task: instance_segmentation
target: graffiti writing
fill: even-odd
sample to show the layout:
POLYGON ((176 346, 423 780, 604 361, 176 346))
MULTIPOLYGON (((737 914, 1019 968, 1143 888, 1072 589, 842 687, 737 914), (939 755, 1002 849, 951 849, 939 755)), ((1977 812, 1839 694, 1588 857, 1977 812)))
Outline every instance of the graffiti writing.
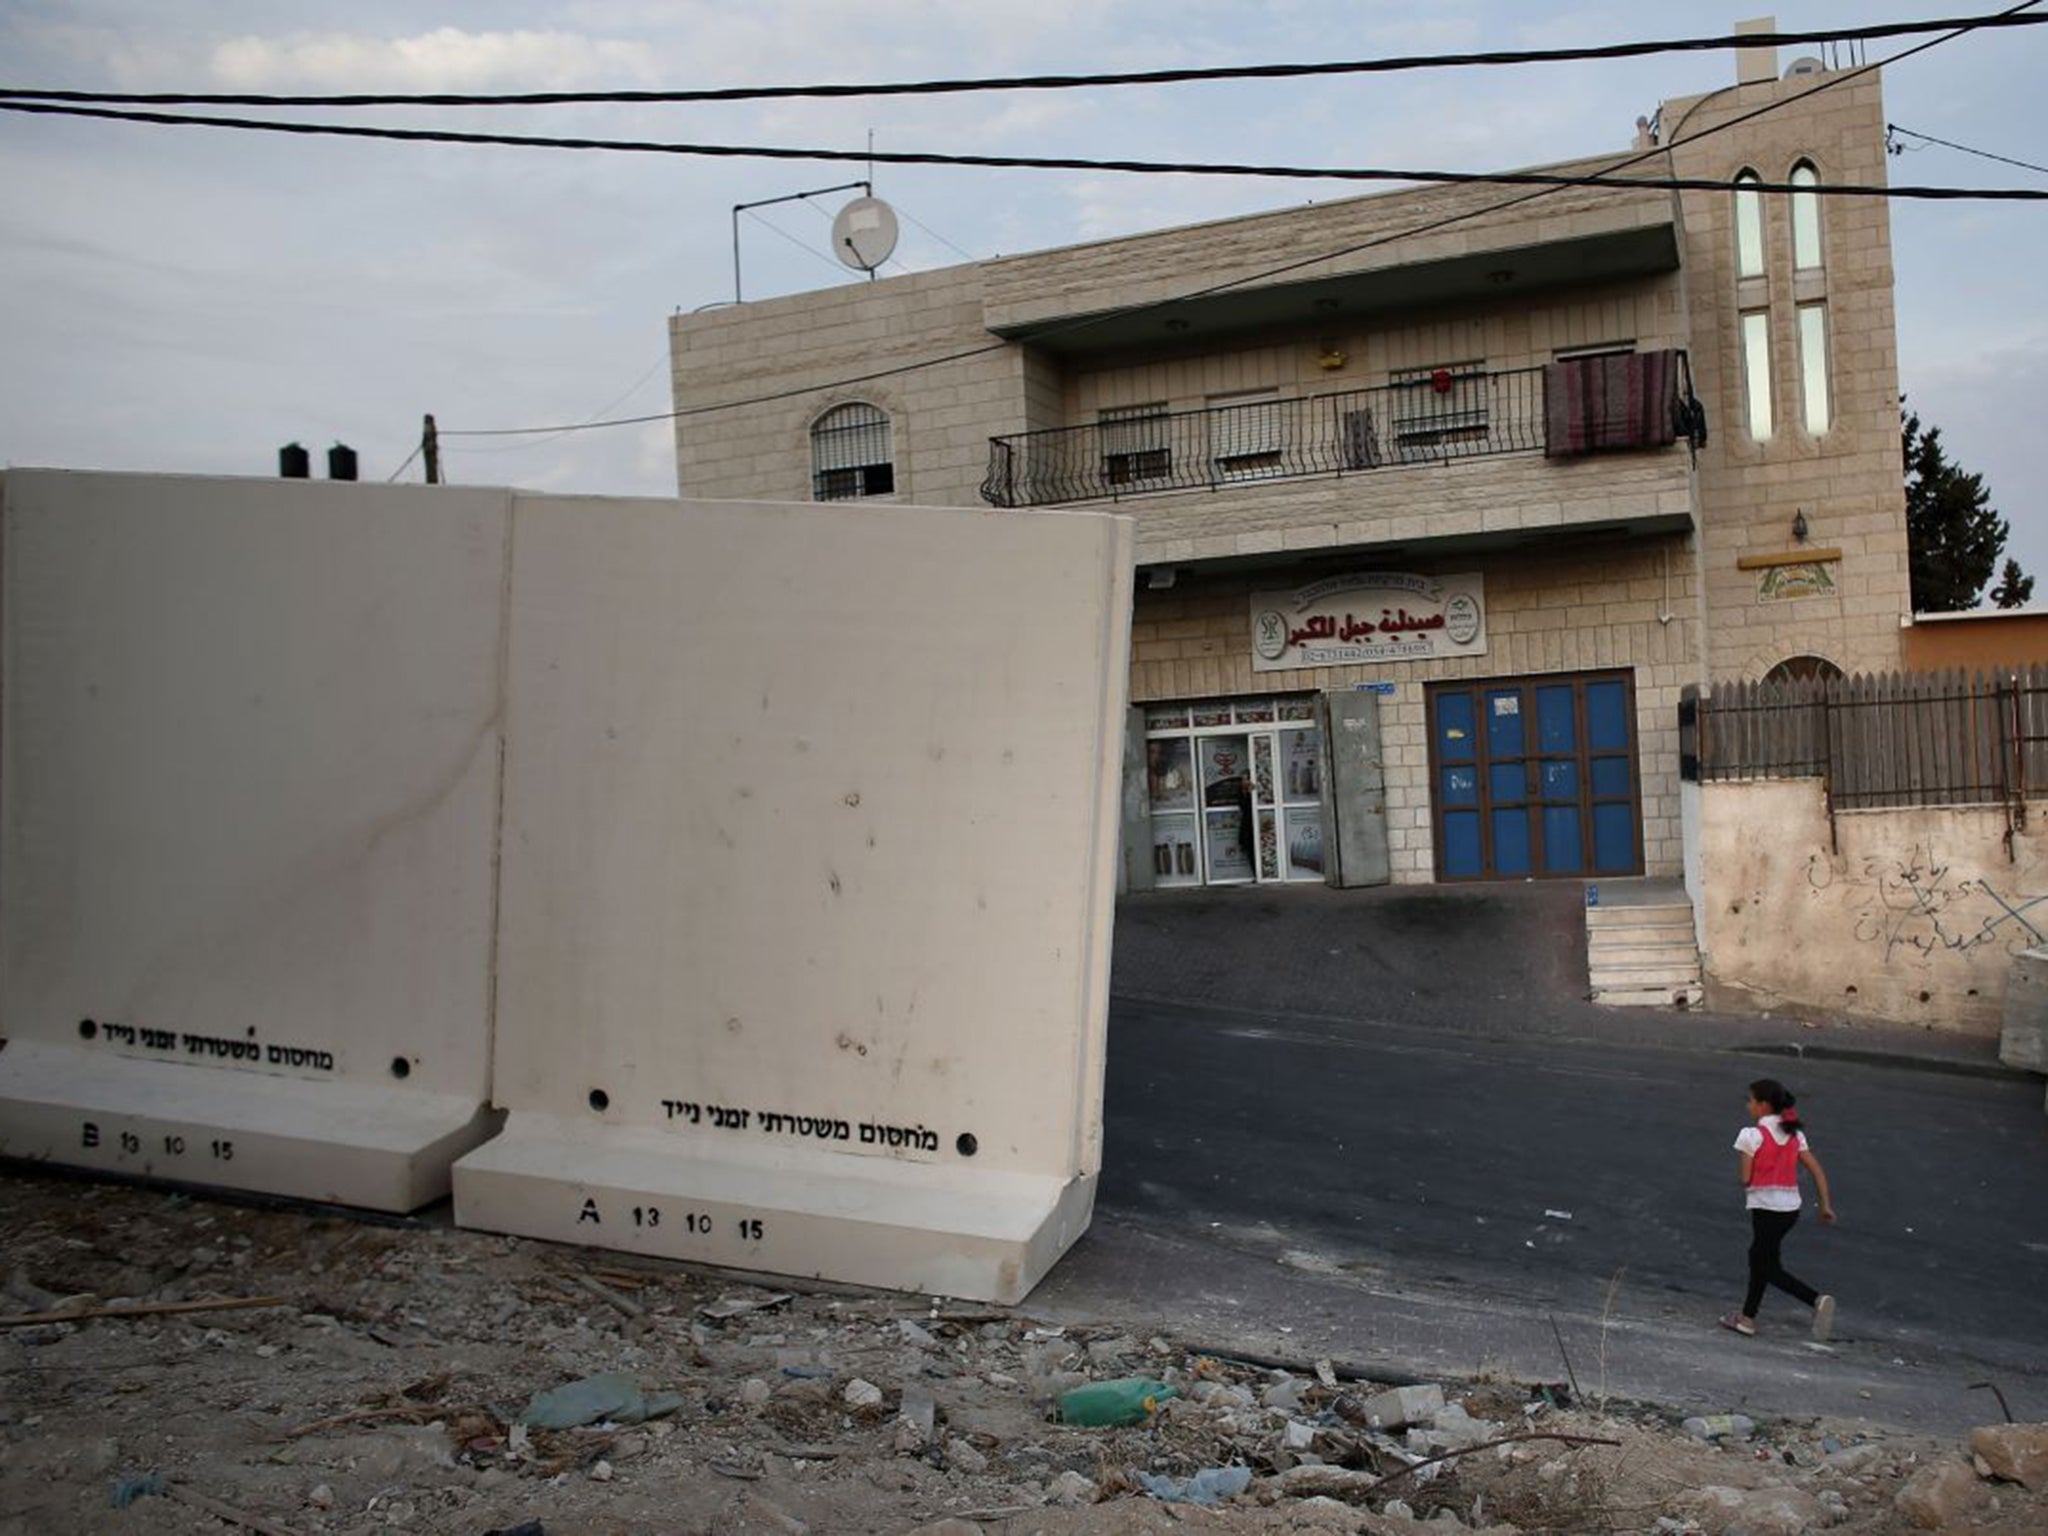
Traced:
MULTIPOLYGON (((1985 879, 1952 879, 1949 864, 1936 862, 1926 849, 1917 848, 1904 858, 1873 858, 1865 862, 1863 876, 1876 891, 1876 902, 1858 915, 1854 932, 1860 942, 1883 945, 1888 960, 1903 949, 1927 956, 1942 952, 1966 955, 1993 944, 2013 954, 2044 941, 2043 926, 2026 914, 2048 902, 2048 895, 2007 897, 1985 879)), ((1821 888, 1811 867, 1808 880, 1821 888)))

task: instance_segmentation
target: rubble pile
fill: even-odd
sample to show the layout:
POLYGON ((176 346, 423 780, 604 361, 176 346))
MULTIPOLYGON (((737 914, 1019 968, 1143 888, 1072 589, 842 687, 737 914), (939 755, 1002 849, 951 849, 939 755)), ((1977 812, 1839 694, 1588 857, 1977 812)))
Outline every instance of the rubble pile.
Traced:
POLYGON ((2035 1533, 2048 1528, 2048 1426, 1989 1425, 1967 1445, 1858 1427, 1579 1402, 1563 1383, 1376 1383, 1349 1379, 1329 1362, 1249 1362, 1175 1340, 1163 1319, 1071 1319, 819 1285, 746 1285, 716 1271, 451 1230, 430 1223, 381 1224, 14 1173, 0 1177, 5 1293, 0 1302, 0 1536, 85 1532, 502 1533, 882 1532, 942 1536, 1166 1532, 1641 1532, 1656 1536, 1924 1531, 2035 1533))

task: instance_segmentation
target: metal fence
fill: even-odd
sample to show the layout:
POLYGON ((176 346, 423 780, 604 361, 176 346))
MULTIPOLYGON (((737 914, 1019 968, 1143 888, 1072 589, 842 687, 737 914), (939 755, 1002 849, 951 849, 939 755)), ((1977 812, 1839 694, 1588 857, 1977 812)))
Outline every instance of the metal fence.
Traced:
POLYGON ((1540 450, 1545 447, 1544 369, 1535 367, 1493 373, 1440 369, 1391 385, 1298 399, 1270 399, 1175 413, 1156 407, 1124 408, 1093 424, 994 438, 982 496, 996 507, 1035 506, 1255 482, 1540 450))
POLYGON ((2048 665, 1987 673, 1941 672, 1878 674, 1794 681, 1720 683, 1704 698, 1689 688, 1679 708, 1685 766, 1705 782, 1817 776, 1824 780, 1830 809, 2004 804, 2020 825, 2027 796, 2048 793, 2048 665))

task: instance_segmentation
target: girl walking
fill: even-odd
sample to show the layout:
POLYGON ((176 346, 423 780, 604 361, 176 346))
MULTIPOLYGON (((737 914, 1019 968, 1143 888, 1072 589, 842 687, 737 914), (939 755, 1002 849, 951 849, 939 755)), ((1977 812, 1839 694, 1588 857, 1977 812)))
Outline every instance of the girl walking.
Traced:
POLYGON ((1774 1079, 1762 1079, 1750 1084, 1747 1109, 1755 1124, 1742 1130, 1734 1142, 1752 1226, 1748 1287, 1741 1312, 1720 1318, 1721 1326, 1749 1337, 1756 1333, 1756 1318, 1766 1287, 1773 1285, 1813 1308, 1812 1331, 1815 1340, 1826 1341, 1832 1332, 1836 1301, 1786 1271, 1781 1260, 1781 1245, 1797 1221, 1802 1203, 1797 1173, 1803 1167, 1814 1180, 1820 1220, 1832 1224, 1836 1218, 1825 1171, 1809 1147, 1791 1092, 1774 1079))

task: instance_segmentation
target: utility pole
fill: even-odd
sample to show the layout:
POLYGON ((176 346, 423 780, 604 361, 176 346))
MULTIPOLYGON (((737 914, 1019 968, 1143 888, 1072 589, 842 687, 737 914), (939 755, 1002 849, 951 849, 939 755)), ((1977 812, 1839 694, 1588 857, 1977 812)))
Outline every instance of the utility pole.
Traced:
POLYGON ((438 438, 434 415, 430 413, 423 417, 422 451, 424 460, 426 483, 436 485, 441 483, 438 438))

